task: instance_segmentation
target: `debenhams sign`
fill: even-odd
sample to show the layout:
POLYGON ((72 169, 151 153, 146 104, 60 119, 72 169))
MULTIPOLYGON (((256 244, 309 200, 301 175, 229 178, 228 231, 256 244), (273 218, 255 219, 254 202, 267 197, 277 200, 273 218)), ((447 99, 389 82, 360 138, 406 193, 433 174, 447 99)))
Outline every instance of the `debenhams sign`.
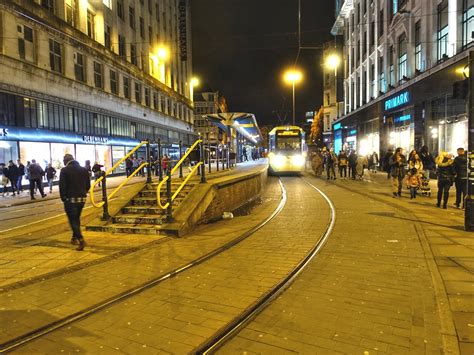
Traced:
POLYGON ((91 136, 83 136, 83 141, 87 143, 94 143, 105 144, 108 142, 108 138, 107 137, 91 136))
POLYGON ((406 91, 401 93, 396 96, 386 100, 384 105, 385 107, 385 111, 388 111, 405 105, 409 103, 410 101, 410 96, 408 91, 406 91))

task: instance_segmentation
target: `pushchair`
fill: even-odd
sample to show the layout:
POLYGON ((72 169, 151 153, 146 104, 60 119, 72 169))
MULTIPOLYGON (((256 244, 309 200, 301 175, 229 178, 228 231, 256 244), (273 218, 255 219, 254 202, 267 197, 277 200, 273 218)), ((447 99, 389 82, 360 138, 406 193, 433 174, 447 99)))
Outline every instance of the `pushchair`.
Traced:
POLYGON ((429 179, 423 174, 422 173, 421 179, 420 194, 423 196, 431 196, 431 189, 429 183, 429 179))

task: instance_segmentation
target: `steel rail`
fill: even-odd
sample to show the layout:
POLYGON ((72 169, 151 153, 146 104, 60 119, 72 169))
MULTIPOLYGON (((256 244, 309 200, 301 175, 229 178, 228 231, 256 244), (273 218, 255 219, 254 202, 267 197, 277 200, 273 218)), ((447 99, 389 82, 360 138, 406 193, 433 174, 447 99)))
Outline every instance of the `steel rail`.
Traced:
POLYGON ((138 286, 123 292, 85 309, 36 329, 25 334, 0 344, 0 353, 4 353, 15 350, 26 344, 39 338, 71 324, 93 315, 120 302, 145 291, 187 270, 199 265, 224 252, 246 239, 259 230, 280 214, 286 204, 287 200, 286 190, 280 179, 279 180, 281 191, 281 199, 275 210, 265 220, 229 242, 198 258, 167 273, 159 276, 138 286))
POLYGON ((284 292, 294 281, 320 251, 325 244, 334 227, 336 218, 336 213, 334 205, 327 195, 318 188, 302 177, 302 180, 321 195, 326 201, 330 208, 330 216, 324 232, 316 244, 306 256, 284 279, 264 295, 245 311, 238 316, 230 323, 225 326, 210 339, 197 348, 194 352, 196 354, 212 354, 220 348, 229 340, 233 337, 244 327, 269 305, 272 301, 284 292))

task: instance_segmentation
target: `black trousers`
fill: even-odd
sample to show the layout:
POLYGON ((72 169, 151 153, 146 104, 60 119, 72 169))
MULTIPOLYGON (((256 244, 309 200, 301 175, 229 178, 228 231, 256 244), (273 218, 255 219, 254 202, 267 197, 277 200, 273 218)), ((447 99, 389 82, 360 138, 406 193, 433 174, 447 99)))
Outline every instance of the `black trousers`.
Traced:
POLYGON ((30 182, 29 186, 30 190, 30 195, 32 199, 34 196, 35 185, 38 189, 42 197, 44 195, 43 184, 42 179, 31 179, 30 177, 30 182))
POLYGON ((347 166, 339 166, 339 171, 341 179, 342 177, 346 178, 347 176, 347 166))
POLYGON ((462 201, 462 205, 464 208, 464 202, 467 191, 467 180, 465 179, 457 179, 455 180, 456 194, 456 200, 455 205, 460 206, 462 201))
POLYGON ((446 206, 448 202, 449 196, 449 191, 452 184, 451 181, 447 180, 438 180, 438 189, 437 202, 439 206, 441 204, 441 200, 443 200, 443 205, 446 206))
POLYGON ((73 238, 79 240, 83 239, 80 226, 80 219, 83 208, 86 203, 73 203, 66 201, 64 204, 65 211, 69 221, 73 234, 73 238))

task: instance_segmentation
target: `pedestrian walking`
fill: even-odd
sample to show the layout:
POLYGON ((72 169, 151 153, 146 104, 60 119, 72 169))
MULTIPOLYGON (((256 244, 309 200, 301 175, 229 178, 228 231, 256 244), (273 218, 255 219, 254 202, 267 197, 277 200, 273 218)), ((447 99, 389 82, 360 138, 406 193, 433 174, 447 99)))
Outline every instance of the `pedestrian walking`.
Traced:
MULTIPOLYGON (((102 167, 104 166, 98 163, 100 162, 96 161, 95 161, 94 165, 93 165, 91 170, 94 175, 94 180, 96 181, 101 177, 102 173, 102 167)), ((99 188, 101 185, 100 181, 98 184, 99 188)))
MULTIPOLYGON (((144 157, 139 157, 138 162, 138 167, 142 166, 142 164, 146 161, 142 158, 144 157)), ((143 168, 141 168, 139 172, 139 175, 142 177, 146 176, 145 175, 145 169, 143 168)))
POLYGON ((56 171, 52 165, 53 164, 49 163, 46 169, 46 177, 48 184, 49 189, 49 193, 52 193, 53 183, 56 176, 56 171))
POLYGON ((128 157, 125 162, 126 170, 126 175, 127 177, 131 175, 132 173, 133 167, 133 163, 132 159, 129 158, 131 157, 128 157))
POLYGON ((10 160, 8 165, 7 174, 8 179, 10 182, 13 197, 16 193, 20 194, 19 193, 17 189, 17 185, 18 177, 20 176, 20 172, 18 168, 13 162, 14 161, 10 160))
POLYGON ((417 170, 416 168, 411 168, 408 173, 407 176, 407 186, 410 191, 410 199, 416 199, 417 194, 417 190, 419 189, 421 185, 421 181, 420 174, 417 170))
POLYGON ((368 168, 371 172, 376 173, 378 173, 377 172, 376 168, 379 163, 379 159, 378 155, 375 151, 371 154, 370 155, 368 161, 368 168))
POLYGON ((320 150, 318 149, 313 155, 311 159, 311 166, 314 172, 316 177, 320 177, 323 173, 323 169, 324 165, 323 162, 324 158, 320 150))
POLYGON ((164 174, 166 175, 168 173, 169 163, 169 157, 165 154, 162 158, 161 164, 163 173, 164 174))
POLYGON ((43 190, 43 177, 45 173, 42 167, 38 164, 37 164, 35 159, 32 159, 31 164, 30 164, 28 169, 30 185, 29 187, 30 189, 30 194, 31 200, 35 200, 34 193, 35 193, 35 189, 39 190, 40 193, 43 198, 47 196, 46 195, 43 190))
POLYGON ((467 191, 467 156, 464 148, 457 148, 457 156, 454 160, 455 179, 456 195, 455 207, 460 208, 462 201, 462 207, 464 210, 465 204, 465 199, 467 191))
POLYGON ((390 167, 390 174, 392 178, 392 189, 393 197, 401 197, 402 186, 403 184, 403 180, 405 176, 405 171, 406 159, 403 153, 403 149, 399 147, 395 151, 395 152, 392 156, 389 161, 390 167))
POLYGON ((391 174, 390 159, 391 158, 393 154, 393 150, 390 148, 389 148, 384 156, 383 161, 382 167, 383 169, 387 174, 387 179, 389 179, 391 178, 391 174))
POLYGON ((330 150, 326 152, 325 157, 325 163, 327 176, 327 180, 333 179, 336 180, 335 167, 337 164, 337 158, 335 154, 331 148, 330 150))
POLYGON ((441 207, 441 202, 443 202, 442 208, 446 210, 449 197, 449 191, 453 183, 455 175, 454 165, 454 161, 451 155, 443 151, 435 160, 437 166, 438 188, 437 203, 437 207, 441 207))
POLYGON ((424 172, 424 166, 419 154, 416 153, 412 156, 411 156, 408 162, 408 169, 410 170, 414 168, 415 168, 418 174, 423 174, 424 172))
POLYGON ((132 172, 135 172, 139 166, 139 162, 137 158, 135 156, 132 160, 132 172))
POLYGON ((247 161, 248 161, 247 150, 248 149, 244 146, 242 150, 242 162, 247 161))
POLYGON ((338 156, 338 162, 339 174, 341 179, 345 179, 347 178, 347 174, 348 158, 346 152, 343 150, 341 150, 338 156))
POLYGON ((86 160, 85 163, 84 167, 85 167, 88 172, 89 176, 89 179, 93 178, 92 177, 92 169, 90 160, 86 160))
POLYGON ((1 189, 2 197, 8 196, 7 186, 9 181, 7 176, 8 174, 7 169, 4 163, 0 163, 0 185, 1 189))
POLYGON ((358 155, 356 162, 356 168, 355 166, 356 175, 357 179, 361 180, 363 179, 364 171, 365 168, 368 167, 368 161, 366 157, 362 155, 358 155))
POLYGON ((81 231, 80 222, 81 215, 86 199, 87 193, 90 188, 90 180, 88 171, 77 162, 71 154, 66 154, 63 159, 65 167, 61 169, 60 173, 59 186, 61 200, 63 201, 66 214, 73 233, 71 240, 71 244, 78 245, 76 250, 81 251, 83 250, 86 244, 81 231))
POLYGON ((436 166, 434 157, 432 155, 429 151, 427 146, 426 145, 421 147, 420 151, 419 156, 423 164, 425 178, 430 179, 430 172, 434 170, 436 166))
POLYGON ((23 186, 22 182, 24 175, 25 177, 26 170, 25 166, 22 163, 20 159, 17 159, 17 164, 19 171, 19 175, 17 181, 17 189, 19 193, 22 192, 23 192, 23 186))
POLYGON ((350 153, 348 158, 349 168, 350 177, 353 179, 356 179, 356 173, 357 159, 358 157, 354 150, 353 149, 350 153))

